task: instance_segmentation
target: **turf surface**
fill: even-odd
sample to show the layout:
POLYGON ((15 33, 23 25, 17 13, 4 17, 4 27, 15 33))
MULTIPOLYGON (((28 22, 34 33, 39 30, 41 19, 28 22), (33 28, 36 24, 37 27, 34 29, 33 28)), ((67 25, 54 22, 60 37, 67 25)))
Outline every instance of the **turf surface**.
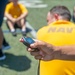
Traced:
MULTIPOLYGON (((18 34, 17 37, 14 37, 10 34, 12 33, 4 33, 4 35, 6 39, 9 43, 11 47, 11 49, 4 51, 5 54, 7 58, 5 59, 7 60, 1 61, 0 62, 0 75, 37 75, 37 73, 38 61, 33 58, 26 50, 26 48, 23 44, 19 42, 19 39, 23 36, 20 34, 18 34)), ((73 0, 40 0, 43 2, 40 4, 47 4, 47 7, 43 8, 31 8, 27 7, 29 12, 29 14, 27 18, 27 20, 32 26, 35 30, 37 30, 43 26, 46 25, 46 15, 50 8, 54 6, 55 5, 64 5, 68 7, 70 9, 71 13, 72 13, 75 1, 73 0)), ((4 20, 2 29, 4 30, 8 30, 8 27, 7 29, 6 25, 4 20)), ((30 33, 27 33, 28 36, 33 37, 30 33)), ((38 0, 33 0, 36 1, 38 0)), ((27 0, 29 1, 31 0, 27 0)))

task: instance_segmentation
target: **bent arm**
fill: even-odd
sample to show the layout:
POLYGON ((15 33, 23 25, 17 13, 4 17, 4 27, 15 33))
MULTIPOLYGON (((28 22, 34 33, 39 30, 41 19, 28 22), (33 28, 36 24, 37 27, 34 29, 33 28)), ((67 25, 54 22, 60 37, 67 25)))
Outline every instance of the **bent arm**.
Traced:
POLYGON ((17 20, 20 20, 27 17, 28 13, 29 12, 24 12, 26 13, 20 14, 22 15, 18 17, 17 20))
POLYGON ((70 59, 70 60, 74 59, 75 61, 75 45, 71 45, 59 46, 55 46, 45 42, 41 41, 38 41, 38 39, 35 43, 30 45, 32 47, 30 48, 38 48, 39 50, 39 52, 33 52, 31 51, 33 50, 29 48, 29 50, 31 54, 32 55, 37 59, 39 59, 47 61, 54 59, 62 59, 66 60, 70 59))
POLYGON ((6 13, 5 12, 5 17, 11 21, 13 20, 13 18, 10 14, 6 13))

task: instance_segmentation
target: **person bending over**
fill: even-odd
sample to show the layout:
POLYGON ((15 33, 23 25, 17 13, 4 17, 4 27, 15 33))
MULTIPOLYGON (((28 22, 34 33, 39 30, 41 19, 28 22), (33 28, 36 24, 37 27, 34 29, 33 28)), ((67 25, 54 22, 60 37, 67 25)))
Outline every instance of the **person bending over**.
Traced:
POLYGON ((39 59, 40 63, 39 71, 39 75, 75 75, 75 27, 74 23, 70 22, 71 16, 70 12, 67 7, 58 5, 59 6, 55 6, 51 9, 50 10, 47 15, 47 25, 38 30, 37 34, 37 38, 38 40, 34 42, 36 43, 31 44, 31 48, 28 48, 28 52, 29 50, 31 54, 32 55, 37 59, 39 59), (33 48, 37 48, 40 50, 36 52, 37 51, 32 51, 33 48))

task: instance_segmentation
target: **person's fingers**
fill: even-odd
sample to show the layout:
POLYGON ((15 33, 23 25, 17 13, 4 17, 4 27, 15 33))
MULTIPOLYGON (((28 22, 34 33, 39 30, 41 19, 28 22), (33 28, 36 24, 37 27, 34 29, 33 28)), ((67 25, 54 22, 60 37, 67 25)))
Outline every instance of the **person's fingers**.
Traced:
POLYGON ((43 58, 42 57, 41 55, 39 56, 35 56, 35 59, 39 60, 43 58))
POLYGON ((21 38, 18 40, 21 42, 25 41, 21 38))
POLYGON ((33 52, 33 51, 29 53, 34 56, 39 56, 40 55, 39 52, 33 52))
POLYGON ((38 48, 38 47, 40 43, 38 42, 41 42, 37 40, 37 42, 36 40, 33 44, 29 45, 33 48, 38 48))
POLYGON ((42 51, 40 51, 39 54, 44 57, 45 55, 46 54, 42 51))
POLYGON ((31 48, 27 48, 27 51, 32 52, 33 50, 31 48))

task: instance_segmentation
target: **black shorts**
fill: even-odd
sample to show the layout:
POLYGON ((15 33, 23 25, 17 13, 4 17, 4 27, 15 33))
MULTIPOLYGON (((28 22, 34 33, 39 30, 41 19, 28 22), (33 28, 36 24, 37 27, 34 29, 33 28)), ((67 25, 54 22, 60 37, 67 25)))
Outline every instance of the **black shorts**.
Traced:
MULTIPOLYGON (((15 23, 14 28, 17 29, 17 28, 21 29, 22 28, 15 23)), ((6 21, 6 24, 9 30, 11 29, 9 27, 6 21)))

